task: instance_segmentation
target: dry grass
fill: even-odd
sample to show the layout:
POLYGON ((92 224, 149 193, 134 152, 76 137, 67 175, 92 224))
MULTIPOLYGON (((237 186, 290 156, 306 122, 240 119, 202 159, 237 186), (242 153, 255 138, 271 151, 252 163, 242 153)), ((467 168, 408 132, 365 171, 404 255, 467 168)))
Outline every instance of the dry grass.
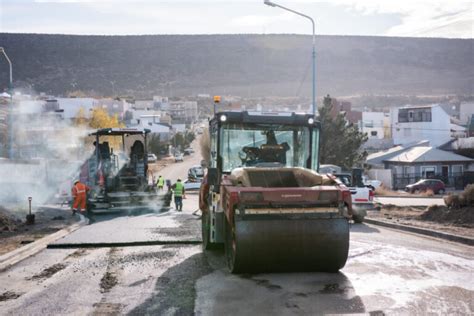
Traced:
POLYGON ((405 194, 395 191, 388 189, 382 185, 376 189, 374 193, 377 196, 400 196, 405 195, 405 194))
POLYGON ((419 195, 427 197, 431 197, 435 196, 435 193, 430 189, 428 189, 428 190, 420 192, 419 195))
POLYGON ((469 184, 464 190, 464 191, 459 194, 450 194, 444 197, 444 200, 447 206, 451 208, 459 208, 467 206, 474 206, 474 184, 469 184))

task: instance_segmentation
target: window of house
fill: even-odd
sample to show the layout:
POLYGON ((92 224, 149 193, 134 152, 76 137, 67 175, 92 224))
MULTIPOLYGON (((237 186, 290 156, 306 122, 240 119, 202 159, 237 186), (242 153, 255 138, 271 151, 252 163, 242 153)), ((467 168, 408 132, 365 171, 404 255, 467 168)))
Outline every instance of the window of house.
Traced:
POLYGON ((463 165, 453 165, 452 168, 452 172, 453 176, 459 175, 463 173, 463 165))
POLYGON ((408 110, 406 109, 400 109, 398 113, 398 122, 408 122, 408 110))
POLYGON ((376 131, 371 131, 371 136, 377 136, 378 132, 376 131))
POLYGON ((422 177, 424 178, 428 178, 433 177, 436 173, 436 167, 434 166, 422 166, 422 177))
POLYGON ((413 121, 414 113, 413 111, 409 111, 408 114, 408 121, 412 122, 413 121))

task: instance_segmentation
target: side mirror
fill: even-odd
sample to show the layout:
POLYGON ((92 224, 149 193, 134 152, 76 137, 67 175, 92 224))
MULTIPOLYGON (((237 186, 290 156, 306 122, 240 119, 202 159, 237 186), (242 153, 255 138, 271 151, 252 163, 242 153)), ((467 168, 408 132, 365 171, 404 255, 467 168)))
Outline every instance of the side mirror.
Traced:
POLYGON ((218 169, 216 168, 208 168, 207 173, 207 181, 209 185, 213 185, 215 186, 219 184, 219 178, 218 169))

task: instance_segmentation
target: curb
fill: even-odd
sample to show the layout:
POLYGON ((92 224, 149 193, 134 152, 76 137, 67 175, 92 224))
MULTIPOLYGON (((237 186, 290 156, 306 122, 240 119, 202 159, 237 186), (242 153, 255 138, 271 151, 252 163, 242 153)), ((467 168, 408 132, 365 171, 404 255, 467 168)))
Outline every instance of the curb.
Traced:
POLYGON ((5 270, 23 260, 47 248, 48 244, 57 240, 69 234, 78 229, 86 224, 86 221, 81 221, 70 226, 56 232, 52 234, 39 239, 22 247, 16 249, 10 252, 0 256, 0 272, 5 270))
POLYGON ((370 224, 391 228, 399 230, 406 231, 419 234, 437 238, 444 239, 450 241, 461 243, 466 245, 473 246, 474 244, 474 238, 467 237, 441 232, 431 230, 427 229, 410 226, 407 225, 397 224, 372 219, 364 218, 364 222, 370 224))

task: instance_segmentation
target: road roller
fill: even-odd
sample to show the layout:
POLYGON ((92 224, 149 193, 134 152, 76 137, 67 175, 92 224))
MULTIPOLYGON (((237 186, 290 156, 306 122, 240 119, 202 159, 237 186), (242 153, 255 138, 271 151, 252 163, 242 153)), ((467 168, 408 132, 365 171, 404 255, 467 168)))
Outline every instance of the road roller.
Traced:
POLYGON ((217 112, 209 122, 209 133, 202 138, 201 149, 207 170, 200 189, 199 202, 202 213, 202 232, 203 248, 207 250, 223 246, 229 270, 233 273, 251 273, 305 271, 319 271, 336 272, 344 266, 348 257, 349 241, 349 221, 352 215, 351 192, 335 176, 318 174, 319 158, 320 124, 312 114, 285 113, 237 112, 217 112))

